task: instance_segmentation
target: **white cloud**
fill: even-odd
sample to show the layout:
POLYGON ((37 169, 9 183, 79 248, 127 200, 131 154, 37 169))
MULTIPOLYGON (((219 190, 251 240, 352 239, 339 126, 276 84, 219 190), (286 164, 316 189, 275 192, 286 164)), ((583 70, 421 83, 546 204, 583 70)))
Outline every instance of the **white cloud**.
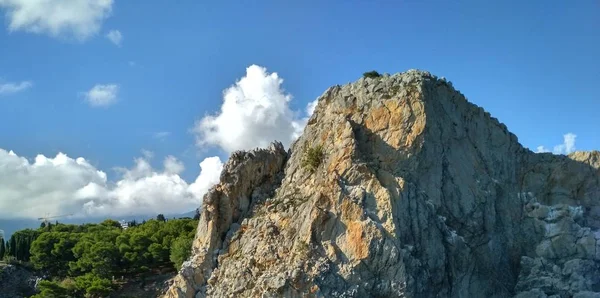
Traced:
MULTIPOLYGON (((16 218, 21 217, 36 218, 48 214, 53 215, 74 213, 78 215, 111 216, 184 212, 197 208, 201 203, 203 195, 215 184, 219 182, 223 164, 219 157, 209 157, 200 162, 200 172, 194 182, 188 183, 180 177, 185 165, 171 155, 164 158, 162 170, 154 169, 149 161, 155 155, 150 151, 142 150, 142 157, 134 158, 134 165, 129 168, 117 168, 121 176, 115 181, 108 181, 107 175, 82 158, 73 159, 62 153, 53 158, 38 155, 33 162, 0 148, 0 218, 16 218)), ((281 87, 282 81, 276 73, 268 74, 264 68, 254 65, 247 68, 247 75, 223 92, 223 104, 219 114, 205 117, 195 124, 197 145, 216 145, 228 152, 236 150, 267 146, 272 140, 278 140, 286 145, 299 136, 315 108, 316 101, 309 103, 303 112, 292 111, 289 106, 291 95, 285 93, 281 87)), ((92 106, 106 106, 115 102, 119 87, 113 84, 95 86, 85 94, 86 99, 92 106)), ((170 132, 157 132, 154 137, 165 138, 170 132)))
MULTIPOLYGON (((555 146, 554 147, 552 151, 553 154, 568 154, 573 152, 576 150, 575 143, 576 139, 576 135, 572 133, 568 133, 564 135, 563 136, 563 143, 555 146)), ((546 153, 551 151, 547 148, 543 146, 539 146, 535 149, 537 153, 546 153)))
MULTIPOLYGON (((299 113, 291 110, 289 106, 292 96, 284 91, 282 87, 283 80, 275 73, 268 73, 266 69, 256 65, 252 65, 246 69, 246 75, 223 92, 223 102, 219 114, 206 116, 197 122, 193 129, 196 136, 196 144, 200 147, 207 145, 215 145, 230 153, 236 150, 247 150, 259 147, 266 147, 271 142, 276 140, 282 142, 286 147, 296 138, 300 135, 306 123, 307 118, 299 117, 299 113)), ((314 110, 309 103, 308 111, 314 110)))
POLYGON ((167 131, 160 131, 162 132, 157 132, 153 134, 153 137, 156 139, 163 140, 167 138, 171 133, 167 131))
POLYGON ((149 160, 153 158, 154 157, 154 153, 153 152, 148 150, 142 149, 142 154, 146 160, 149 160))
POLYGON ((536 152, 537 153, 547 153, 551 151, 549 150, 545 147, 541 145, 537 147, 536 152))
POLYGON ((108 84, 104 85, 100 84, 96 84, 93 88, 86 92, 84 94, 86 100, 91 106, 96 107, 105 107, 113 104, 117 101, 117 97, 119 89, 119 86, 115 84, 108 84))
POLYGON ((190 185, 188 190, 196 197, 201 198, 211 187, 219 182, 221 173, 223 168, 223 164, 220 159, 220 157, 213 157, 205 158, 199 165, 202 170, 200 174, 195 181, 195 182, 190 185))
POLYGON ((106 38, 108 39, 114 44, 119 47, 121 47, 122 43, 123 36, 119 30, 112 30, 106 34, 106 38))
POLYGON ((23 81, 19 83, 8 82, 6 83, 0 83, 0 95, 13 94, 28 89, 33 86, 32 82, 28 81, 23 81))
POLYGON ((315 110, 318 103, 318 99, 316 99, 313 101, 308 103, 307 107, 306 108, 306 112, 309 118, 314 113, 314 109, 315 110))
POLYGON ((16 31, 21 30, 38 34, 46 34, 53 37, 71 37, 83 41, 98 33, 104 20, 109 17, 112 11, 113 0, 0 0, 0 8, 6 9, 6 17, 8 21, 8 27, 9 31, 16 31))
POLYGON ((178 160, 173 156, 170 155, 165 158, 164 163, 164 168, 166 173, 179 175, 185 169, 183 163, 178 160))
POLYGON ((223 165, 218 157, 206 158, 200 165, 201 171, 195 182, 189 184, 178 175, 183 169, 183 164, 170 155, 164 161, 164 170, 160 171, 152 168, 146 158, 137 158, 132 169, 121 169, 122 174, 120 179, 114 183, 107 180, 107 175, 93 166, 83 158, 73 159, 62 153, 53 158, 38 155, 33 162, 0 148, 0 218, 36 218, 47 214, 54 215, 69 214, 93 216, 111 216, 186 212, 197 208, 201 203, 202 197, 210 187, 218 182, 223 165))

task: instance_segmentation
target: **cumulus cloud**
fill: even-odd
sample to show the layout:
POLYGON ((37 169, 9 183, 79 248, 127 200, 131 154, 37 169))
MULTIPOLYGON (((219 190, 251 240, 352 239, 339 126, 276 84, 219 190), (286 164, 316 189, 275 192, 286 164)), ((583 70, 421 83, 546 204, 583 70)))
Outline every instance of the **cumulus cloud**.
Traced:
POLYGON ((148 150, 142 149, 142 154, 145 158, 145 159, 149 160, 153 158, 154 156, 154 152, 148 150))
MULTIPOLYGON (((39 155, 32 161, 0 148, 0 218, 16 218, 20 217, 35 218, 47 215, 70 214, 100 216, 110 216, 177 213, 192 210, 199 206, 205 193, 218 181, 224 165, 219 157, 209 157, 199 163, 200 171, 194 182, 188 184, 180 175, 185 168, 182 162, 173 156, 168 156, 163 160, 162 169, 153 168, 149 161, 155 156, 151 151, 143 150, 141 156, 134 159, 134 164, 128 168, 116 168, 120 176, 114 181, 110 181, 105 173, 92 165, 84 158, 73 158, 61 153, 53 157, 39 155)), ((289 105, 292 97, 282 89, 283 80, 275 73, 268 73, 265 68, 253 65, 247 68, 245 76, 223 92, 223 103, 219 113, 205 117, 195 123, 194 129, 198 146, 208 145, 217 146, 227 152, 266 146, 276 139, 287 146, 302 132, 318 101, 310 102, 304 111, 293 111, 289 105)), ((119 88, 116 84, 95 86, 83 95, 92 106, 108 106, 116 101, 119 88)), ((157 132, 154 137, 165 138, 170 132, 157 132)))
POLYGON ((218 157, 210 157, 200 163, 200 173, 195 182, 189 184, 178 175, 184 168, 182 163, 172 156, 165 157, 163 170, 154 169, 149 163, 147 157, 136 158, 133 166, 128 169, 121 169, 121 177, 115 182, 109 181, 105 172, 98 170, 82 157, 74 159, 60 152, 53 158, 39 155, 32 161, 0 148, 0 218, 35 218, 47 215, 73 214, 81 216, 111 216, 185 212, 197 208, 201 203, 202 197, 212 185, 218 183, 223 164, 218 157))
POLYGON ((308 103, 306 110, 308 117, 312 116, 312 115, 314 112, 318 103, 318 99, 316 99, 313 101, 308 103))
POLYGON ((84 93, 85 98, 88 103, 93 107, 104 107, 109 106, 116 103, 119 89, 119 86, 115 84, 108 84, 104 85, 100 84, 97 84, 88 91, 84 93))
MULTIPOLYGON (((301 117, 301 113, 291 110, 289 104, 293 97, 282 89, 283 80, 275 73, 268 73, 266 68, 255 65, 252 65, 246 69, 246 75, 232 85, 223 92, 223 102, 219 113, 215 115, 209 115, 196 122, 193 130, 196 136, 196 144, 200 147, 208 145, 217 146, 229 153, 238 150, 247 150, 259 147, 266 147, 271 142, 277 140, 288 146, 294 139, 298 137, 304 128, 307 118, 301 117)), ((314 105, 309 105, 308 112, 314 110, 314 105)))
POLYGON ((111 30, 106 34, 106 38, 108 39, 114 44, 119 47, 121 47, 123 37, 120 31, 118 30, 111 30))
POLYGON ((0 95, 4 95, 17 93, 25 90, 28 89, 33 86, 32 82, 28 81, 23 81, 18 83, 10 82, 4 83, 0 82, 0 95))
POLYGON ((46 34, 52 37, 63 37, 74 38, 83 41, 98 33, 104 20, 109 17, 112 11, 113 0, 0 0, 0 8, 6 9, 6 17, 8 21, 8 27, 9 31, 17 31, 21 30, 38 34, 46 34))
POLYGON ((179 174, 185 169, 183 163, 178 160, 173 156, 170 155, 165 158, 164 163, 164 168, 166 173, 178 175, 179 174))
MULTIPOLYGON (((563 136, 563 143, 555 146, 554 147, 552 151, 553 154, 568 154, 573 152, 576 150, 575 143, 576 139, 576 135, 572 133, 568 133, 564 135, 563 136)), ((537 153, 546 153, 551 151, 547 148, 543 146, 539 146, 535 149, 537 153)))
POLYGON ((188 189, 195 197, 200 198, 214 185, 218 183, 220 179, 220 175, 222 171, 223 167, 223 163, 221 162, 220 157, 213 157, 205 158, 199 165, 202 170, 200 174, 194 182, 192 183, 188 189))

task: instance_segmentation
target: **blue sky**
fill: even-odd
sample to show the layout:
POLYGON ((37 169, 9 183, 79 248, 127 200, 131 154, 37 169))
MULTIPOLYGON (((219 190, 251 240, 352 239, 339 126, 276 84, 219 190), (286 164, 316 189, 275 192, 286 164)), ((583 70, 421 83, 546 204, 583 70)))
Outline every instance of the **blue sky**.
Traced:
MULTIPOLYGON (((116 183, 124 171, 133 180, 161 174, 163 161, 169 154, 177 160, 169 173, 181 176, 190 185, 200 173, 198 163, 211 156, 226 160, 229 151, 218 140, 197 145, 194 128, 204 116, 219 113, 225 90, 247 74, 247 68, 255 64, 265 68, 267 73, 256 75, 256 80, 270 81, 292 97, 288 108, 299 115, 285 115, 275 121, 293 120, 301 124, 307 105, 332 85, 355 81, 367 70, 392 73, 418 68, 449 79, 471 101, 483 107, 515 133, 523 145, 532 149, 542 145, 550 149, 562 143, 564 133, 576 134, 576 150, 600 149, 598 115, 600 104, 597 81, 600 76, 600 3, 596 1, 391 1, 235 1, 179 1, 175 4, 155 1, 76 0, 77 8, 60 6, 56 0, 41 8, 26 0, 0 0, 0 84, 14 88, 0 95, 0 148, 32 161, 38 153, 53 159, 60 151, 70 158, 83 157, 90 165, 81 170, 92 178, 78 184, 94 181, 102 188, 92 193, 115 189, 101 183, 116 183), (97 96, 105 105, 92 105, 88 99, 95 85, 99 90, 113 86, 114 98, 103 93, 97 96), (134 158, 143 157, 142 149, 153 152, 153 157, 134 164, 134 158), (106 38, 113 29, 120 32, 121 40, 106 38), (279 84, 267 75, 275 71, 284 82, 279 84), (103 182, 96 169, 108 174, 108 182, 103 182)), ((48 213, 60 213, 61 208, 49 208, 48 213)))

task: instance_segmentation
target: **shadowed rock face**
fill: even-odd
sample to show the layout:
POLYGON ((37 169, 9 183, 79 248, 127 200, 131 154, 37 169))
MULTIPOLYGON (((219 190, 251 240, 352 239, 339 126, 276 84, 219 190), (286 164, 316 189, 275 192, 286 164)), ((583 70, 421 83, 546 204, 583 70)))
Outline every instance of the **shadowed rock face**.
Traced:
POLYGON ((40 279, 31 272, 26 269, 19 266, 10 265, 4 266, 3 263, 0 267, 0 298, 12 298, 29 297, 36 294, 36 289, 37 281, 40 279))
POLYGON ((221 180, 206 196, 191 259, 186 262, 165 297, 595 297, 600 285, 600 152, 578 152, 565 156, 534 153, 522 147, 506 127, 482 109, 470 103, 446 81, 426 72, 411 70, 404 73, 372 79, 364 78, 347 85, 330 87, 319 99, 318 105, 303 134, 291 147, 288 155, 277 142, 267 149, 235 153, 225 167, 221 180), (314 173, 303 167, 304 147, 322 145, 326 157, 314 173))

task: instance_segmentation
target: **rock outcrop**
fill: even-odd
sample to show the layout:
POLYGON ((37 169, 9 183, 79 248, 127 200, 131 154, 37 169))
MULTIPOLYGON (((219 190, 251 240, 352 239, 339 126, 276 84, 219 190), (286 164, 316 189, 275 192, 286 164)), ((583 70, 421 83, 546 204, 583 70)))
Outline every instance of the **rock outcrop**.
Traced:
POLYGON ((600 297, 600 152, 578 152, 568 155, 536 154, 522 147, 506 127, 482 109, 472 104, 446 80, 422 71, 411 70, 404 73, 376 78, 362 78, 354 83, 329 88, 319 99, 318 104, 303 133, 287 154, 278 142, 267 149, 235 153, 228 162, 218 184, 206 196, 191 259, 186 262, 164 297, 549 297, 600 297), (324 157, 314 172, 303 166, 306 148, 322 145, 324 157))
POLYGON ((0 298, 14 298, 29 297, 35 294, 37 283, 40 279, 32 274, 32 273, 23 267, 12 265, 9 265, 0 267, 0 298))

